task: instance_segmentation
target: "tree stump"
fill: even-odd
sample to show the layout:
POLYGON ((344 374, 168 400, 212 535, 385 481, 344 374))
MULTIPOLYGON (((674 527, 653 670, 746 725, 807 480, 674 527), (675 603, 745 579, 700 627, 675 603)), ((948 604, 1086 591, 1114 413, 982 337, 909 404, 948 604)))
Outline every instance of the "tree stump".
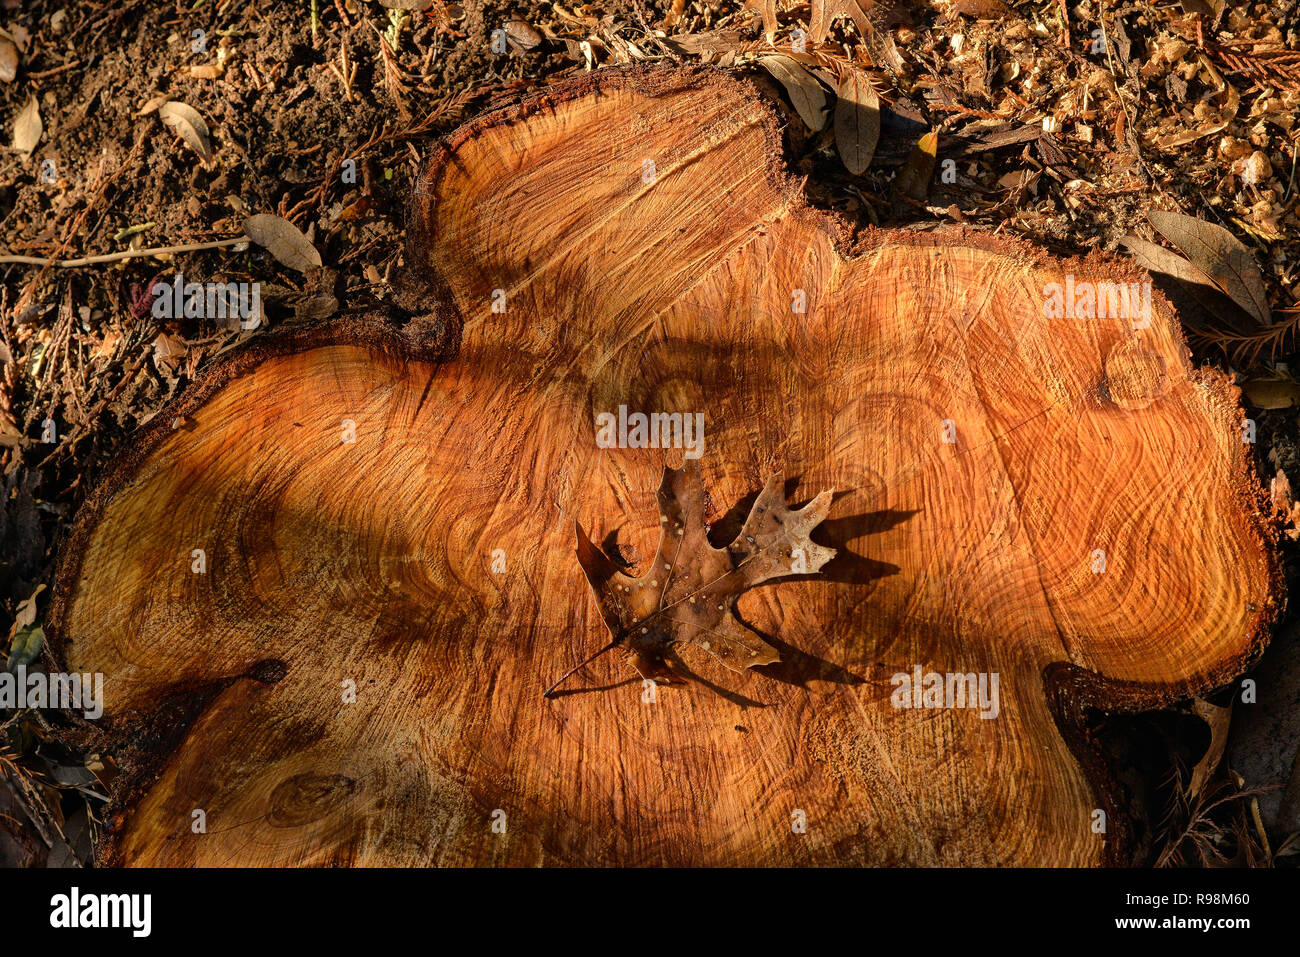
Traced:
POLYGON ((1090 865, 1128 861, 1132 848, 1121 795, 1086 731, 1085 709, 1150 709, 1228 682, 1261 651, 1280 602, 1280 579, 1235 389, 1223 373, 1191 366, 1175 314, 1137 268, 1115 258, 1055 259, 1025 244, 968 231, 850 233, 840 220, 809 208, 783 166, 778 120, 751 85, 713 71, 602 70, 472 121, 438 145, 417 185, 409 232, 407 309, 279 329, 227 359, 140 433, 88 500, 63 550, 49 630, 55 665, 105 674, 106 734, 123 764, 98 860, 109 865, 745 864, 1090 865), (830 512, 811 539, 837 553, 823 568, 744 591, 733 614, 777 651, 780 661, 734 673, 696 645, 678 645, 680 686, 647 685, 618 653, 595 660, 546 698, 543 691, 610 637, 576 556, 575 521, 634 577, 656 554, 662 472, 697 456, 717 546, 728 542, 770 473, 791 509, 832 488, 830 512), (600 415, 704 415, 700 449, 661 429, 657 447, 597 443, 600 415))

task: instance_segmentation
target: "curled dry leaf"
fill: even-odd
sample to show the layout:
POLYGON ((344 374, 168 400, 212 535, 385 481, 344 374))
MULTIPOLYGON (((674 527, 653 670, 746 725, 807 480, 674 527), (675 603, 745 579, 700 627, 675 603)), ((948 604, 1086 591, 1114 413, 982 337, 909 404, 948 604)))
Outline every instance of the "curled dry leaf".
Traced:
POLYGON ((539 45, 543 39, 542 35, 528 22, 518 18, 507 21, 505 25, 506 37, 508 43, 522 50, 530 50, 539 45))
POLYGON ((1150 211, 1147 216, 1154 228, 1186 255, 1189 260, 1206 275, 1213 284, 1263 326, 1271 325, 1271 313, 1259 268, 1249 250, 1229 231, 1221 226, 1179 213, 1162 211, 1150 211))
POLYGON ((200 158, 206 164, 211 163, 213 156, 210 144, 208 128, 203 118, 195 109, 180 101, 166 101, 158 107, 159 116, 163 123, 173 130, 200 158))
POLYGON ((0 36, 0 81, 8 83, 15 79, 19 62, 19 54, 16 46, 8 37, 0 36))
POLYGON ((156 368, 163 374, 170 377, 174 377, 189 348, 188 344, 181 336, 160 333, 152 343, 153 353, 153 360, 156 368))
POLYGON ((634 666, 643 678, 672 681, 675 677, 664 658, 671 645, 681 642, 696 644, 734 672, 779 661, 778 651, 735 617, 734 605, 741 592, 765 582, 790 575, 815 573, 836 554, 836 550, 813 543, 808 534, 826 518, 833 494, 825 490, 801 509, 792 511, 786 506, 781 475, 770 477, 753 505, 743 527, 731 543, 719 550, 708 541, 703 487, 698 460, 688 460, 682 469, 665 469, 658 495, 661 531, 659 544, 654 560, 638 579, 627 575, 592 543, 580 525, 575 523, 578 559, 596 598, 603 619, 613 638, 609 647, 624 645, 632 653, 634 666))
POLYGON ((18 630, 35 624, 37 616, 37 600, 39 596, 47 587, 40 583, 28 598, 21 602, 18 606, 10 633, 11 639, 18 630))
POLYGON ((135 114, 136 117, 141 117, 157 111, 162 105, 168 101, 168 96, 165 94, 160 94, 149 99, 135 114))
POLYGON ((826 124, 826 98, 820 84, 804 67, 791 57, 780 55, 771 55, 760 58, 758 62, 776 79, 781 83, 800 117, 810 130, 819 132, 826 124))
POLYGON ((879 99, 864 73, 849 67, 840 80, 834 114, 834 131, 837 148, 847 170, 854 175, 862 174, 870 164, 878 142, 880 131, 879 99))
POLYGON ((768 37, 774 36, 780 28, 775 0, 745 0, 744 8, 756 10, 761 14, 764 32, 768 37))
POLYGON ((1211 739, 1204 754, 1195 764, 1187 788, 1187 798, 1192 801, 1198 796, 1221 761, 1225 748, 1232 710, 1231 701, 1227 707, 1221 707, 1199 698, 1193 698, 1191 705, 1192 711, 1208 725, 1211 733, 1211 739))
POLYGON ((43 126, 36 97, 33 94, 16 118, 13 126, 12 147, 20 153, 23 162, 29 158, 39 141, 43 132, 43 126))
POLYGON ((322 261, 319 253, 307 237, 290 222, 274 214, 256 214, 247 218, 245 222, 245 231, 256 244, 263 247, 281 264, 296 271, 305 273, 309 269, 321 267, 322 261))

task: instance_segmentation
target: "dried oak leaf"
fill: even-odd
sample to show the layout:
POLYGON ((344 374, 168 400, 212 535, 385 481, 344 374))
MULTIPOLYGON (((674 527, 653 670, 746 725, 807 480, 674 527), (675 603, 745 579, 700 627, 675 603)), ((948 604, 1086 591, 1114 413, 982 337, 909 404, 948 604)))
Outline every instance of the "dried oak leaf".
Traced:
POLYGON ((777 651, 734 615, 734 604, 741 593, 759 584, 785 576, 815 573, 836 554, 834 549, 814 544, 808 534, 826 518, 833 492, 823 491, 799 511, 786 508, 781 475, 770 476, 735 539, 723 548, 715 548, 708 542, 703 488, 698 461, 688 460, 683 469, 665 469, 658 495, 661 537, 653 563, 636 579, 625 574, 593 544, 577 522, 577 555, 613 639, 607 648, 625 645, 633 655, 633 664, 643 677, 671 681, 674 677, 664 658, 670 645, 684 641, 698 646, 735 671, 780 661, 777 651))

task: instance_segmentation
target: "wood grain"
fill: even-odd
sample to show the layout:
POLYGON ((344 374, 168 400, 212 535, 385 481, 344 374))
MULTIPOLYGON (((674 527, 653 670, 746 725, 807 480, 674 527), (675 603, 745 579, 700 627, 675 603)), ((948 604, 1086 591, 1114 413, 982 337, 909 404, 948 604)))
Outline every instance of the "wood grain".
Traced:
POLYGON ((1175 316, 1157 292, 1147 329, 1123 319, 1044 319, 1044 286, 1055 281, 1142 282, 1146 276, 1119 259, 1057 260, 1023 245, 968 232, 872 232, 852 247, 838 221, 808 209, 782 168, 777 123, 749 85, 709 72, 603 71, 470 123, 436 149, 416 189, 407 256, 415 318, 369 316, 287 331, 230 360, 176 406, 193 425, 172 432, 163 413, 91 497, 63 554, 50 631, 55 656, 68 668, 105 672, 108 724, 128 763, 99 859, 108 865, 761 864, 1088 865, 1126 861, 1130 850, 1121 798, 1083 729, 1084 707, 1151 708, 1228 681, 1260 651, 1280 600, 1279 575, 1242 434, 1237 394, 1223 374, 1191 367, 1175 316), (812 538, 840 552, 822 572, 747 591, 738 614, 780 652, 782 661, 738 676, 689 646, 680 655, 699 680, 644 701, 641 680, 617 657, 591 664, 550 701, 543 690, 607 638, 575 556, 574 521, 639 565, 653 557, 659 533, 655 494, 664 465, 681 465, 682 449, 597 448, 594 416, 623 404, 632 410, 705 413, 704 477, 722 541, 770 472, 783 472, 792 505, 835 488, 830 516, 812 538), (913 670, 999 675, 1000 710, 893 708, 891 676, 913 670), (208 833, 191 833, 193 809, 206 810, 208 833), (194 548, 206 550, 206 574, 190 571, 194 548), (1107 832, 1093 831, 1094 809, 1107 812, 1107 832))

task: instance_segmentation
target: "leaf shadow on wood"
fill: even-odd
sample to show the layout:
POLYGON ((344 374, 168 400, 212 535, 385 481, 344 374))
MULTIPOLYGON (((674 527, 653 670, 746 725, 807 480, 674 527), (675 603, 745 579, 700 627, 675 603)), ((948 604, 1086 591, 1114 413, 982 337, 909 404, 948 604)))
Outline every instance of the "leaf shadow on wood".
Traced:
POLYGON ((624 555, 618 543, 619 534, 623 526, 619 526, 608 532, 600 542, 599 547, 604 553, 618 568, 626 573, 632 573, 634 569, 633 565, 624 555))
MULTIPOLYGON (((661 688, 694 683, 707 689, 729 701, 742 707, 768 707, 764 703, 719 685, 700 674, 690 667, 672 647, 664 651, 664 660, 674 678, 679 680, 659 683, 661 688)), ((603 693, 627 686, 640 684, 645 678, 635 674, 625 679, 588 687, 578 687, 566 690, 556 690, 549 696, 553 701, 564 697, 595 693, 603 693)))
POLYGON ((549 700, 557 700, 565 697, 591 693, 601 693, 618 689, 625 686, 638 684, 641 680, 639 676, 633 675, 627 678, 602 685, 586 687, 577 687, 566 690, 557 689, 550 696, 549 700))
POLYGON ((711 681, 696 671, 679 655, 674 647, 670 647, 664 654, 664 658, 675 676, 684 679, 683 683, 694 683, 709 690, 733 704, 746 708, 767 708, 767 704, 711 681))
MULTIPOLYGON (((785 576, 764 584, 777 584, 794 581, 828 581, 845 584, 866 584, 899 572, 897 565, 868 558, 849 550, 847 543, 894 528, 914 516, 920 510, 892 510, 886 509, 823 521, 812 533, 814 542, 836 548, 836 556, 817 573, 785 576)), ((755 668, 754 672, 784 683, 806 688, 812 679, 840 684, 857 685, 866 683, 864 678, 834 663, 805 652, 776 635, 767 633, 737 612, 737 618, 779 651, 781 661, 755 668)), ((716 531, 718 542, 728 542, 738 533, 758 493, 753 492, 738 503, 712 528, 710 538, 716 531)), ((795 493, 802 477, 794 477, 785 482, 785 493, 788 501, 795 493)), ((835 492, 834 500, 840 500, 852 493, 848 490, 835 492)), ((798 501, 798 507, 803 507, 809 499, 798 501)))

